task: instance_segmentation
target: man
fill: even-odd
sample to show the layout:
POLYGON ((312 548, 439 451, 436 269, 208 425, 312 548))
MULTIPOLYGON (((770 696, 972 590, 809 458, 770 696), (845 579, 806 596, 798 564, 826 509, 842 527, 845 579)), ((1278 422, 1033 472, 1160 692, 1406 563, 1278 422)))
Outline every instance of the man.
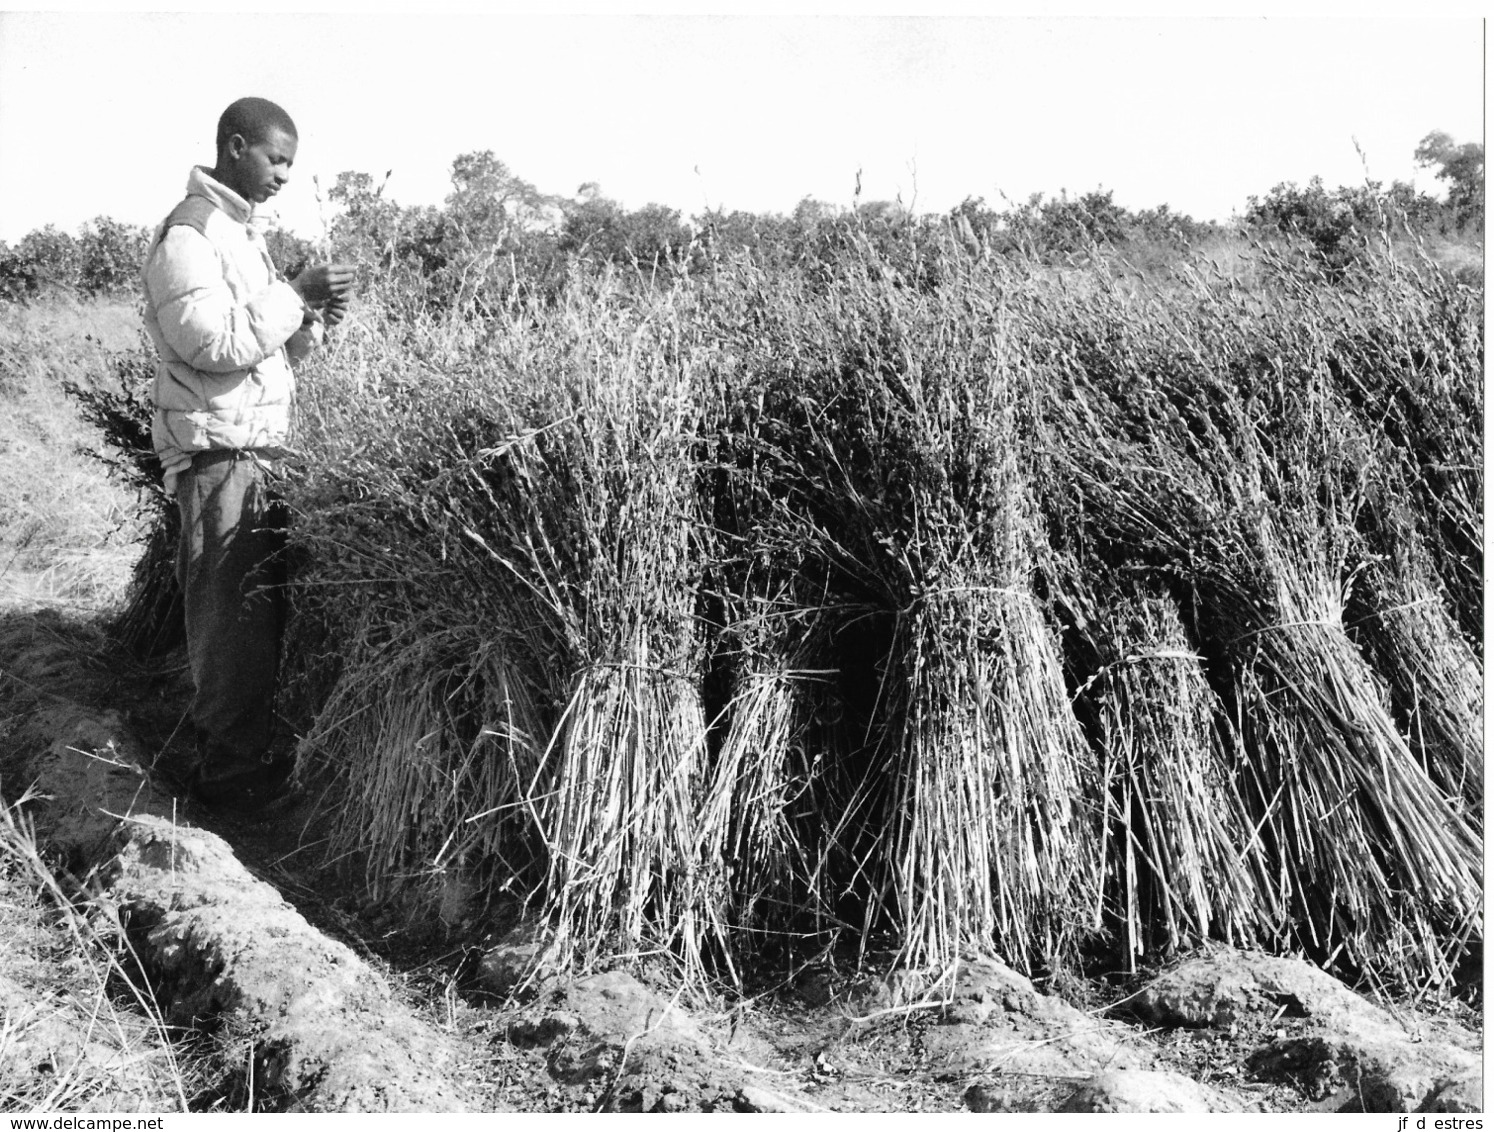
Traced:
POLYGON ((292 763, 272 758, 273 705, 283 613, 277 555, 284 538, 275 483, 287 436, 294 385, 291 362, 303 359, 322 339, 323 324, 335 325, 345 313, 355 271, 349 265, 316 265, 289 282, 280 277, 250 220, 253 208, 274 196, 289 178, 298 143, 295 125, 283 109, 263 98, 243 98, 227 107, 218 123, 215 166, 193 168, 185 198, 158 228, 143 270, 145 325, 159 355, 154 388, 153 441, 183 521, 176 571, 184 593, 189 662, 195 689, 192 710, 200 757, 191 777, 195 795, 210 805, 250 813, 262 811, 284 796, 292 763))

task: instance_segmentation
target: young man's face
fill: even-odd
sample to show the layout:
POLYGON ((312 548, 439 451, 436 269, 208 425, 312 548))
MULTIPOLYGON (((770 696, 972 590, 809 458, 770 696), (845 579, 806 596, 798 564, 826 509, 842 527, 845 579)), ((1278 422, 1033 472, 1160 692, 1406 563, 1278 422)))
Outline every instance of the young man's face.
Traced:
POLYGON ((297 136, 277 127, 269 127, 259 141, 250 144, 239 134, 229 140, 229 167, 233 180, 228 186, 253 205, 262 203, 277 193, 288 180, 297 149, 297 136))

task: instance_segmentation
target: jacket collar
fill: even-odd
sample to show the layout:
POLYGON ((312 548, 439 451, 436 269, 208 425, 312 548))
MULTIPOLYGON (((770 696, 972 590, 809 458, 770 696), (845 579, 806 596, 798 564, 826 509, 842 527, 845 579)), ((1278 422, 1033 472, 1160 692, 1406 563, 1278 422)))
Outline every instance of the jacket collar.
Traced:
POLYGON ((214 178, 207 166, 197 166, 192 169, 187 186, 188 195, 194 195, 206 198, 235 221, 244 224, 249 222, 253 206, 241 196, 214 178))

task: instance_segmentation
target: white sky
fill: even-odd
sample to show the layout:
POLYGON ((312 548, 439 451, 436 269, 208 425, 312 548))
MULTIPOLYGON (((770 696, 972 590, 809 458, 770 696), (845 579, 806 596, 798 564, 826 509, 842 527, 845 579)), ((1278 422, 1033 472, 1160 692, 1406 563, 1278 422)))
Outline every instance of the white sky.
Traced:
POLYGON ((341 14, 237 13, 0 12, 0 239, 13 240, 48 221, 70 231, 96 214, 152 225, 179 199, 192 164, 211 164, 215 120, 227 102, 250 93, 278 100, 298 122, 301 149, 292 182, 276 202, 284 223, 310 237, 319 233, 312 174, 327 187, 342 169, 392 175, 387 192, 402 204, 440 203, 456 155, 486 148, 543 191, 570 195, 586 180, 630 208, 657 201, 693 214, 707 206, 788 212, 805 195, 848 205, 860 169, 864 200, 901 198, 921 210, 947 210, 968 195, 1021 200, 1031 193, 1109 189, 1129 209, 1167 203, 1200 219, 1225 219, 1279 182, 1321 175, 1330 187, 1364 180, 1356 138, 1374 178, 1438 186, 1411 158, 1421 136, 1440 128, 1459 141, 1483 139, 1484 24, 1480 18, 1000 18, 981 16, 383 14, 366 10, 341 14))

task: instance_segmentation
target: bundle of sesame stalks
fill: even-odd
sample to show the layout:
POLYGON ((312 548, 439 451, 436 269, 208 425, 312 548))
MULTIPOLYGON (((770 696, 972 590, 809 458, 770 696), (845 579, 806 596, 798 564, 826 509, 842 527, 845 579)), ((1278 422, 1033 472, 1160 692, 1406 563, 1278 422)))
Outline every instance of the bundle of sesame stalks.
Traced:
POLYGON ((513 474, 532 481, 548 475, 560 489, 548 504, 507 518, 512 530, 494 551, 544 595, 569 664, 566 704, 530 796, 549 860, 545 892, 562 955, 574 950, 594 962, 604 946, 629 951, 677 945, 689 969, 698 970, 701 947, 719 942, 717 877, 697 867, 696 847, 704 836, 696 801, 707 763, 706 720, 700 689, 705 647, 696 617, 701 563, 708 553, 693 462, 699 429, 693 358, 678 329, 679 312, 663 299, 636 318, 591 319, 587 354, 576 358, 561 407, 568 419, 532 447, 513 452, 513 474), (559 574, 550 563, 569 553, 568 569, 559 574), (550 509, 564 499, 565 514, 550 509))
POLYGON ((110 634, 133 655, 146 659, 163 656, 185 640, 184 606, 176 571, 180 519, 174 506, 161 508, 145 539, 144 547, 134 566, 124 606, 111 622, 110 634))
POLYGON ((895 642, 879 758, 892 787, 885 817, 886 854, 881 866, 910 964, 948 964, 961 947, 1000 948, 1020 964, 1062 964, 1098 922, 1093 899, 1099 856, 1086 787, 1095 771, 1064 694, 1061 666, 1046 622, 1034 599, 1008 577, 1004 586, 985 575, 965 583, 956 576, 945 591, 925 595, 904 618, 895 642))
POLYGON ((1264 549, 1275 567, 1277 599, 1269 619, 1254 616, 1235 622, 1238 704, 1246 739, 1255 752, 1257 805, 1272 833, 1272 850, 1283 872, 1291 877, 1290 896, 1305 940, 1316 953, 1342 947, 1348 959, 1359 967, 1424 970, 1441 982, 1451 979, 1450 950, 1481 918, 1483 849, 1459 799, 1451 799, 1426 772, 1393 722, 1383 689, 1345 631, 1339 579, 1321 555, 1288 532, 1263 532, 1264 549))
POLYGON ((1107 921, 1118 932, 1129 965, 1213 938, 1241 944, 1268 937, 1283 917, 1277 881, 1270 873, 1238 783, 1244 753, 1237 734, 1209 684, 1174 597, 1162 587, 1130 589, 1092 561, 1069 575, 1064 589, 1084 606, 1076 611, 1076 637, 1084 644, 1071 652, 1083 657, 1075 702, 1097 742, 1104 799, 1107 921))
POLYGON ((1346 600, 1346 618, 1351 635, 1388 686, 1398 722, 1417 761, 1446 794, 1463 802, 1465 817, 1475 829, 1482 830, 1484 766, 1483 737, 1483 681, 1478 657, 1450 614, 1448 601, 1429 565, 1413 557, 1409 562, 1378 558, 1368 561, 1346 600))
POLYGON ((735 957, 765 948, 781 951, 785 941, 823 940, 836 930, 834 870, 826 850, 835 840, 834 826, 847 815, 842 803, 828 794, 840 779, 832 752, 841 746, 823 725, 831 697, 830 673, 807 668, 826 648, 790 615, 780 617, 736 609, 730 638, 718 642, 717 661, 727 674, 727 694, 718 720, 719 738, 701 794, 699 869, 720 871, 721 922, 732 931, 731 944, 720 953, 735 974, 735 957))
POLYGON ((1367 278, 1362 272, 1320 299, 1343 327, 1327 349, 1326 365, 1361 426, 1382 441, 1376 462, 1396 474, 1400 495, 1412 504, 1411 515, 1462 632, 1481 658, 1484 638, 1483 511, 1483 432, 1476 424, 1483 419, 1484 348, 1482 291, 1458 284, 1420 255, 1405 264, 1391 261, 1367 278))
MULTIPOLYGON (((690 359, 668 296, 633 302, 603 285, 572 293, 568 309, 547 312, 538 334, 534 310, 487 328, 481 375, 432 371, 415 398, 393 389, 399 421, 380 421, 406 457, 396 472, 368 467, 362 450, 347 450, 320 470, 299 538, 321 568, 303 582, 308 618, 327 624, 348 585, 383 598, 354 639, 353 657, 320 712, 305 746, 346 780, 351 803, 340 814, 343 843, 362 842, 375 887, 433 869, 435 861, 478 860, 502 888, 535 897, 552 931, 554 961, 589 964, 602 955, 679 946, 688 961, 720 933, 712 872, 696 867, 703 831, 697 805, 707 752, 696 600, 704 538, 693 458, 698 436, 690 359), (391 687, 401 688, 397 703, 374 704, 391 687)), ((359 431, 343 415, 386 411, 360 391, 327 387, 316 409, 323 444, 359 431)), ((432 357, 450 358, 463 324, 433 328, 432 357)))
POLYGON ((821 857, 843 863, 848 884, 860 894, 861 934, 891 928, 903 962, 916 966, 949 962, 965 947, 998 948, 1023 967, 1060 963, 1094 926, 1097 842, 1083 787, 1094 765, 1067 702, 1053 629, 1029 587, 1039 537, 1020 465, 1022 383, 1003 357, 1000 296, 972 274, 933 293, 918 291, 852 240, 832 274, 771 291, 736 282, 729 315, 747 329, 727 340, 755 425, 741 458, 755 470, 758 503, 735 510, 751 551, 786 574, 808 577, 831 629, 821 666, 844 679, 860 747, 843 768, 841 819, 821 857))
POLYGON ((110 360, 114 388, 65 384, 66 393, 78 404, 80 416, 100 430, 104 447, 90 453, 107 466, 115 477, 136 491, 145 532, 143 550, 133 569, 124 604, 111 621, 110 634, 134 655, 148 659, 168 652, 184 640, 182 596, 176 578, 176 554, 180 519, 174 499, 164 491, 164 471, 155 455, 151 434, 151 389, 155 370, 153 350, 143 336, 139 350, 114 355, 110 360))
POLYGON ((539 851, 523 810, 522 785, 534 780, 546 723, 538 690, 498 639, 484 639, 480 626, 441 624, 419 616, 400 626, 395 639, 385 639, 388 629, 371 610, 345 633, 350 649, 341 659, 342 677, 334 684, 301 747, 335 768, 343 786, 330 850, 336 857, 360 856, 372 898, 410 897, 413 904, 438 899, 442 916, 457 920, 471 911, 451 903, 452 894, 509 886, 535 868, 539 851))
POLYGON ((1330 322, 1309 305, 1294 319, 1263 322, 1249 304, 1197 280, 1197 301, 1185 325, 1175 307, 1166 322, 1125 313, 1126 351, 1113 349, 1119 308, 1069 324, 1070 349, 1048 354, 1068 396, 1053 401, 1068 488, 1083 502, 1077 519, 1088 541, 1126 568, 1180 586, 1196 616, 1196 635, 1224 674, 1224 694, 1244 739, 1247 760, 1238 784, 1300 942, 1321 957, 1396 975, 1446 981, 1468 937, 1480 930, 1481 856, 1477 832, 1463 806, 1416 757, 1389 710, 1387 690, 1348 635, 1342 595, 1354 568, 1368 452, 1324 365, 1330 322))
POLYGON ((1344 431, 1358 431, 1366 499, 1359 517, 1355 564, 1345 588, 1345 615, 1350 634, 1370 664, 1386 683, 1397 722, 1418 762, 1450 797, 1462 800, 1466 817, 1477 830, 1483 827, 1483 682, 1478 650, 1459 627, 1455 599, 1449 594, 1426 542, 1431 531, 1409 501, 1416 500, 1415 473, 1390 439, 1356 420, 1341 422, 1344 431))

